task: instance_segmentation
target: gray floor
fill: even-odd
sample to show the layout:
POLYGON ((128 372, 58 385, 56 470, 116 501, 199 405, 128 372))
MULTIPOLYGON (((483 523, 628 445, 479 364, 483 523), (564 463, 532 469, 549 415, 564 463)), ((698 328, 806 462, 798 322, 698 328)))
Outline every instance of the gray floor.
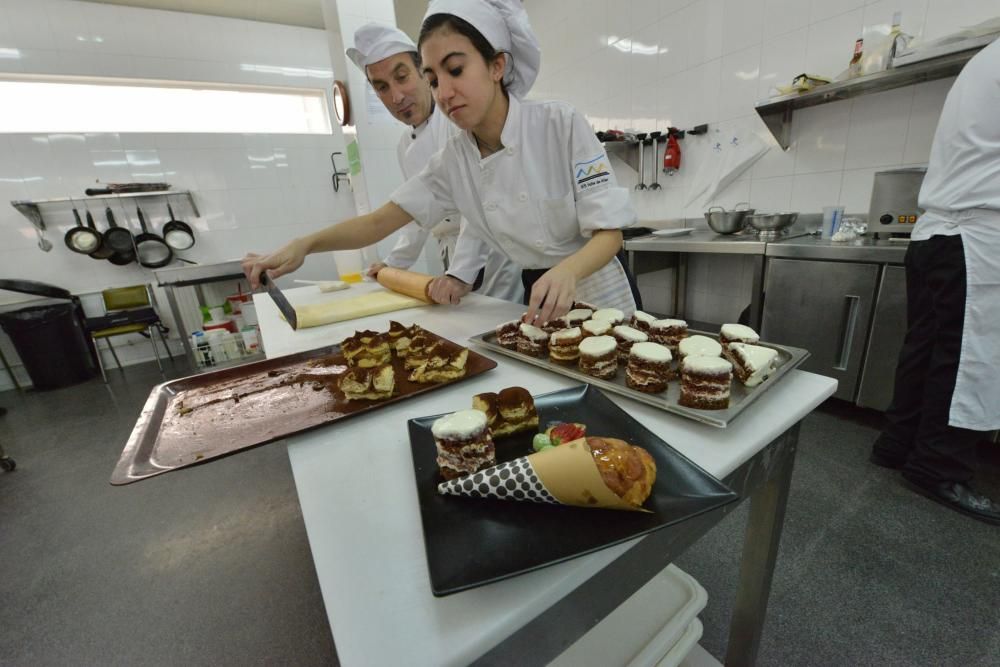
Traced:
MULTIPOLYGON (((161 379, 152 363, 112 373, 109 389, 98 380, 49 393, 0 393, 0 405, 11 409, 0 421, 0 441, 19 466, 14 473, 0 475, 0 665, 156 665, 337 664, 284 447, 271 445, 125 487, 112 487, 106 482, 150 388, 161 379)), ((1000 529, 958 516, 900 487, 895 474, 866 464, 868 446, 877 433, 878 416, 831 403, 805 421, 759 665, 1000 665, 1000 529)), ((745 510, 732 513, 678 562, 710 592, 702 644, 717 657, 723 654, 745 510)), ((997 467, 990 466, 982 477, 999 496, 997 467)))

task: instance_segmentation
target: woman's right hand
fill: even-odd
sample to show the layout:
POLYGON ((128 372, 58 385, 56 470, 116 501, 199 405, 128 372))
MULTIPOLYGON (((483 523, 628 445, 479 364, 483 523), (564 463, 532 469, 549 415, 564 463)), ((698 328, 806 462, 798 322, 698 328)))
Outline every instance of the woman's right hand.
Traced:
POLYGON ((265 269, 272 279, 292 272, 300 268, 304 261, 307 251, 306 244, 303 239, 295 239, 271 254, 262 256, 254 253, 248 253, 241 262, 243 271, 250 283, 252 289, 258 289, 260 285, 260 275, 265 269))

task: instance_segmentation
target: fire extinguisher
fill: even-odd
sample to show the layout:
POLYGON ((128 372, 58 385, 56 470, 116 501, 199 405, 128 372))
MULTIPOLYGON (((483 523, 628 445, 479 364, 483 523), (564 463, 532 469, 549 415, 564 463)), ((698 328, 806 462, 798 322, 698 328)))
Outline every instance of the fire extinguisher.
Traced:
POLYGON ((672 175, 678 171, 681 165, 681 150, 675 133, 669 133, 663 161, 663 172, 668 175, 672 175))

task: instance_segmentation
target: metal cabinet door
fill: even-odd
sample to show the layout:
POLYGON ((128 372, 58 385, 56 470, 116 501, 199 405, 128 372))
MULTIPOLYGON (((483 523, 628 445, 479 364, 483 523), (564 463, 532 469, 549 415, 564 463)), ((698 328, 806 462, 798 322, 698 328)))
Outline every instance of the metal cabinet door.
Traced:
POLYGON ((877 280, 878 265, 870 264, 784 259, 770 259, 767 267, 761 336, 764 341, 806 348, 812 354, 800 368, 838 379, 839 385, 834 397, 853 401, 860 372, 877 280))
POLYGON ((893 397, 895 370, 907 328, 906 311, 906 282, 904 266, 886 266, 879 288, 857 400, 857 405, 883 411, 887 409, 893 397))

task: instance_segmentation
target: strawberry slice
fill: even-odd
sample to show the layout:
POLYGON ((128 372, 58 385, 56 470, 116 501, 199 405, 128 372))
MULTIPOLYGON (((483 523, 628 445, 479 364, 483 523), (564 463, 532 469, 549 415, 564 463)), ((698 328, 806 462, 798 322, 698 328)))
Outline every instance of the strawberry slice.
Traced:
POLYGON ((553 445, 558 445, 573 441, 586 436, 586 426, 581 423, 563 423, 548 429, 547 432, 553 445))

